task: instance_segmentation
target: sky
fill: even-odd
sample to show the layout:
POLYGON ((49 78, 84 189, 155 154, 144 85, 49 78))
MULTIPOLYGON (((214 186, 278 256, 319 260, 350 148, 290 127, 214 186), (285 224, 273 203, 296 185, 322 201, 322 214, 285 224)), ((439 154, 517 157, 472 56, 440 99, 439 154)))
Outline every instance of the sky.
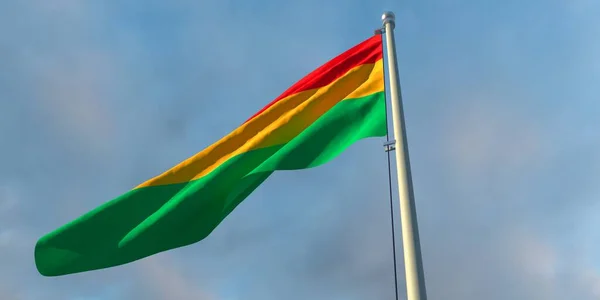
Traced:
MULTIPOLYGON (((593 0, 468 1, 312 0, 286 2, 270 0, 140 1, 2 0, 0 6, 0 300, 43 300, 192 299, 208 300, 333 299, 394 299, 393 271, 386 157, 381 137, 361 140, 328 164, 309 170, 277 172, 251 195, 205 240, 119 267, 60 277, 42 277, 35 269, 33 252, 36 239, 159 173, 218 140, 314 68, 372 35, 386 9, 396 12, 397 22, 395 33, 427 289, 429 299, 463 300, 600 299, 600 101, 600 18, 600 2, 593 0)), ((402 249, 397 245, 400 297, 405 297, 402 249)))

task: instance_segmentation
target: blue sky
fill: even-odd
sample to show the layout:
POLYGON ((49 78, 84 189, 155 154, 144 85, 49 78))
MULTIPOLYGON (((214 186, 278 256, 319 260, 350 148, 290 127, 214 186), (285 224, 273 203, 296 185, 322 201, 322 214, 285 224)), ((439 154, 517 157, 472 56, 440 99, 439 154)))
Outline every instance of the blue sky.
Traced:
POLYGON ((600 84, 600 2, 592 0, 466 1, 283 1, 117 1, 0 1, 0 264, 0 300, 48 299, 99 300, 136 299, 268 300, 273 299, 393 299, 393 290, 386 164, 381 138, 361 141, 330 163, 311 170, 277 173, 247 199, 204 241, 116 268, 56 278, 44 278, 35 271, 32 248, 39 237, 206 147, 234 128, 309 71, 372 34, 386 9, 397 14, 396 36, 429 299, 578 299, 583 300, 600 298, 600 221, 600 129, 600 84))

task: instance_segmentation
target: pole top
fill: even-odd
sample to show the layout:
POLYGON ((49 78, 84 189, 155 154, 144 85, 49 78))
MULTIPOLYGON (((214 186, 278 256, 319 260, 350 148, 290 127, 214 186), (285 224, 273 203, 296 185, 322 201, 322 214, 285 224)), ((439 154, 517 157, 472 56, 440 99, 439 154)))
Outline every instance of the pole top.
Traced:
POLYGON ((382 20, 383 26, 384 26, 389 23, 394 27, 395 25, 395 15, 394 13, 390 11, 385 11, 382 16, 382 20))

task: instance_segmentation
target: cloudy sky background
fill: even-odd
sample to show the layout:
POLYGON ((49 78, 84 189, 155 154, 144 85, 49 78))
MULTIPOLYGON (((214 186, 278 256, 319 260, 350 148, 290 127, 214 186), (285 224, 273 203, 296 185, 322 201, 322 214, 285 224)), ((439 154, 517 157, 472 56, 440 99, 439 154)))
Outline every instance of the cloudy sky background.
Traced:
MULTIPOLYGON (((386 165, 381 138, 361 141, 327 165, 310 170, 277 173, 245 201, 205 241, 116 268, 56 278, 41 277, 34 267, 33 248, 37 238, 134 186, 216 141, 311 70, 372 34, 385 10, 396 11, 398 51, 429 299, 456 300, 553 299, 600 299, 600 52, 600 2, 592 0, 472 1, 311 0, 283 2, 274 0, 124 1, 0 1, 0 300, 58 299, 87 300, 146 299, 259 300, 282 299, 394 299, 386 165)), ((400 281, 404 278, 400 259, 400 281)))

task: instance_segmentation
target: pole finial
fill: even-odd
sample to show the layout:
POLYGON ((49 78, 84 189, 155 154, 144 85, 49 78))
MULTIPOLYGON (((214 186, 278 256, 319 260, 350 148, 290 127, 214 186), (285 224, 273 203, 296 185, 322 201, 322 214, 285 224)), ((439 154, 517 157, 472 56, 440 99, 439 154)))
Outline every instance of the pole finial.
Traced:
POLYGON ((391 27, 395 27, 395 15, 394 13, 390 11, 387 11, 383 13, 382 17, 382 21, 384 28, 386 24, 390 23, 393 26, 391 27))

